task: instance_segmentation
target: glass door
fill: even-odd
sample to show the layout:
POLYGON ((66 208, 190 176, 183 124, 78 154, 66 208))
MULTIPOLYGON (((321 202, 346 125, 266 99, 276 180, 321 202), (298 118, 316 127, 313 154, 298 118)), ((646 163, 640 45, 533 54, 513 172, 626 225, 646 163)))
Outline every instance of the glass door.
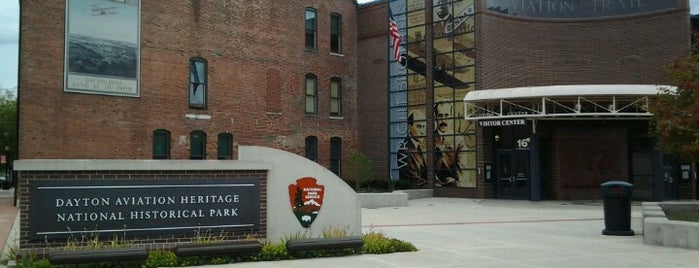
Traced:
POLYGON ((497 154, 497 178, 497 182, 496 193, 498 198, 505 199, 521 199, 526 200, 530 198, 529 183, 529 151, 507 150, 500 150, 497 154))

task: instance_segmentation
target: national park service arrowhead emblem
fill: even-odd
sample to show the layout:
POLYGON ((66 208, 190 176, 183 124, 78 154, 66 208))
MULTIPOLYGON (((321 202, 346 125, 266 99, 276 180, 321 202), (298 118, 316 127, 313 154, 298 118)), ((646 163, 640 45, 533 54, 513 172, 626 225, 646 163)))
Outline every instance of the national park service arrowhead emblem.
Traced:
POLYGON ((322 206, 324 195, 324 185, 318 185, 315 178, 309 177, 304 177, 296 180, 296 184, 289 185, 289 194, 292 210, 301 225, 305 228, 309 228, 312 223, 316 218, 322 206))

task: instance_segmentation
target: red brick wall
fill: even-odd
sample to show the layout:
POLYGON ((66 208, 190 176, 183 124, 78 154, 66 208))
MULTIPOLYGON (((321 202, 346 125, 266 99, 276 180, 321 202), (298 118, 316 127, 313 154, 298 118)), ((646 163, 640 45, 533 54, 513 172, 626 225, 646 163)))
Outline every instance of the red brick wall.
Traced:
POLYGON ((358 141, 360 151, 364 152, 373 162, 376 176, 380 179, 386 179, 389 170, 388 139, 388 108, 387 86, 388 72, 387 68, 388 50, 387 17, 388 11, 386 1, 381 1, 361 7, 358 12, 358 52, 358 63, 359 67, 358 100, 361 104, 358 114, 361 119, 362 123, 358 125, 359 132, 358 141))
MULTIPOLYGON (((476 23, 476 53, 477 58, 476 89, 487 89, 529 86, 543 86, 565 84, 666 84, 664 66, 673 59, 689 51, 690 40, 689 15, 687 1, 678 1, 678 8, 674 10, 620 17, 563 20, 519 18, 485 10, 484 0, 477 8, 476 23)), ((542 185, 542 189, 550 189, 550 193, 543 193, 546 198, 561 199, 600 198, 599 187, 600 180, 624 180, 628 179, 627 130, 603 127, 580 127, 573 130, 558 129, 551 134, 551 170, 541 170, 542 175, 550 176, 547 185, 542 185), (576 166, 566 162, 576 157, 574 150, 585 148, 585 156, 608 155, 613 157, 605 162, 606 166, 586 170, 582 167, 591 163, 580 163, 576 166)), ((479 166, 488 159, 490 145, 484 143, 491 141, 479 136, 479 166)), ((594 159, 581 159, 588 162, 594 159)), ((546 151, 540 155, 549 155, 546 151)))
POLYGON ((597 199, 601 197, 599 190, 600 184, 605 181, 614 180, 627 181, 629 177, 628 172, 629 163, 628 158, 628 152, 627 129, 608 126, 593 126, 569 127, 553 127, 552 150, 554 162, 552 166, 552 196, 556 199, 597 199))
POLYGON ((275 1, 219 1, 213 0, 185 1, 141 0, 141 56, 140 97, 132 98, 63 92, 64 33, 65 1, 23 1, 21 8, 20 124, 19 159, 59 158, 124 159, 147 159, 152 157, 152 130, 165 129, 171 132, 171 154, 173 159, 189 159, 189 132, 200 129, 207 133, 207 158, 215 160, 217 133, 230 132, 238 144, 268 146, 304 155, 304 137, 313 135, 318 137, 319 163, 329 166, 330 137, 341 137, 344 159, 357 148, 357 43, 356 6, 352 0, 275 1), (190 57, 202 57, 208 61, 208 110, 189 109, 187 104, 188 66, 190 57), (304 76, 307 72, 318 75, 318 115, 309 116, 304 113, 304 76), (318 27, 318 51, 307 51, 304 46, 305 10, 307 6, 317 9, 318 27), (331 77, 340 77, 342 81, 343 118, 329 118, 329 90, 331 77), (329 36, 330 16, 333 12, 342 14, 342 55, 330 54, 329 36), (193 120, 184 118, 186 114, 211 115, 211 120, 193 120))
POLYGON ((666 84, 664 67, 671 60, 688 51, 690 43, 689 13, 685 1, 677 10, 631 16, 588 19, 554 20, 538 19, 524 19, 484 10, 477 17, 477 89, 566 84, 666 84))

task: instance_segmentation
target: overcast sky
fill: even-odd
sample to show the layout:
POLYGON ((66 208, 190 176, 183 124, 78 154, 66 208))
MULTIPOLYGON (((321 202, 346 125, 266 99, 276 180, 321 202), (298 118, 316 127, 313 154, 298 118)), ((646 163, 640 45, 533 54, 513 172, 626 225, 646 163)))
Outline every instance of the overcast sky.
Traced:
MULTIPOLYGON (((13 88, 17 86, 18 44, 19 20, 19 0, 0 0, 0 88, 13 88)), ((699 0, 690 0, 690 7, 692 15, 699 13, 699 0)), ((358 0, 357 2, 362 3, 371 2, 377 0, 358 0)))
POLYGON ((19 19, 19 0, 0 0, 0 88, 13 88, 17 85, 18 45, 19 19))

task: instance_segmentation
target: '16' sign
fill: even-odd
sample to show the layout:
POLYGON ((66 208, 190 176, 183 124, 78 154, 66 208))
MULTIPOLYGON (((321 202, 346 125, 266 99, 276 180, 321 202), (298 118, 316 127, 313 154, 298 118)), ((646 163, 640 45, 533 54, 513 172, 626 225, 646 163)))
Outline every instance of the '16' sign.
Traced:
POLYGON ((529 146, 531 142, 531 139, 529 138, 525 138, 523 139, 518 139, 517 142, 517 150, 529 150, 529 146))

